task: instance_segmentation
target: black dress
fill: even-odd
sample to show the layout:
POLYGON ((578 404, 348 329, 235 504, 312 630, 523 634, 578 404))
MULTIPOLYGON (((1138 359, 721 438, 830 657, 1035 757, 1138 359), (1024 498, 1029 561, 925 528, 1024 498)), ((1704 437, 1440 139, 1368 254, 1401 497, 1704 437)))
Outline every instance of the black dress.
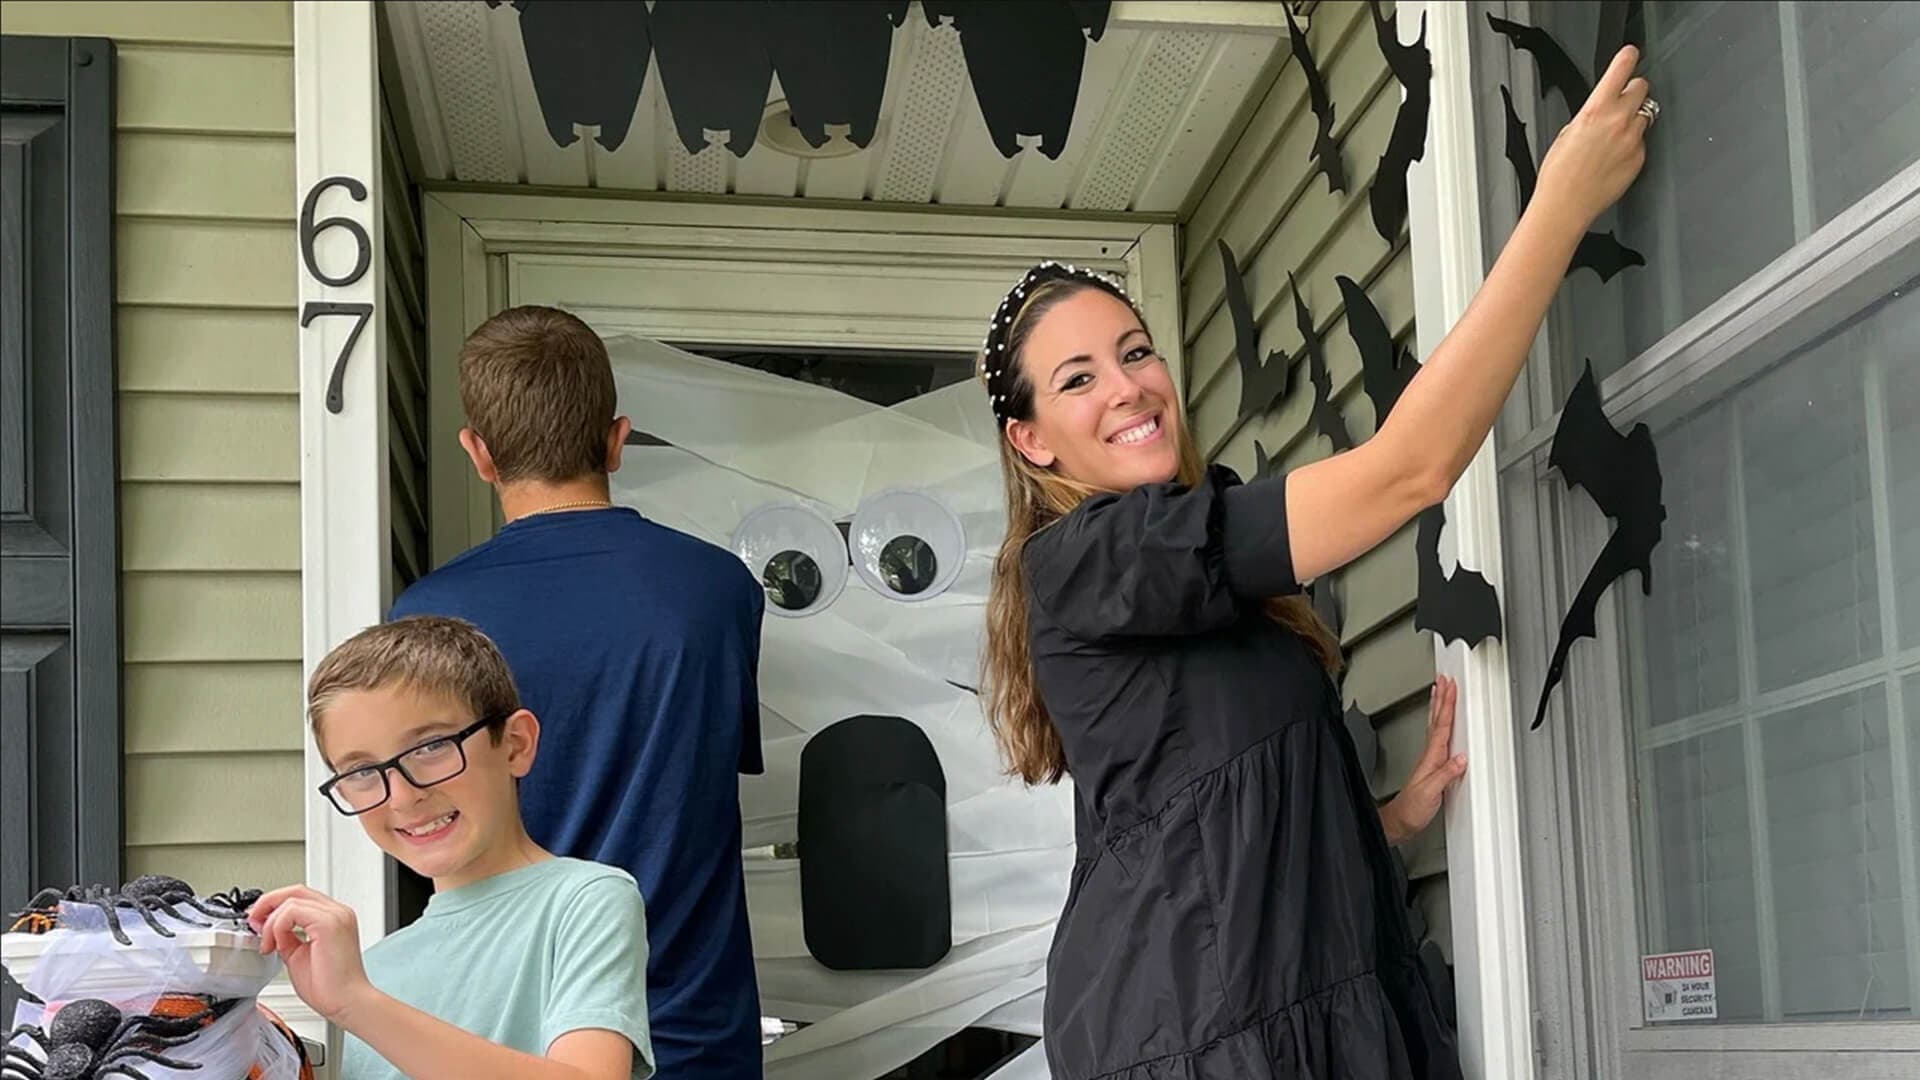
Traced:
POLYGON ((1394 883, 1388 846, 1329 678, 1301 639, 1262 613, 1262 598, 1294 592, 1282 478, 1245 485, 1218 466, 1195 489, 1167 483, 1088 499, 1067 517, 1034 535, 1025 551, 1032 646, 1040 693, 1061 735, 1076 794, 1077 859, 1050 956, 1043 1032, 1055 1080, 1402 1080, 1454 1080, 1460 1076, 1453 1033, 1436 1011, 1394 883))

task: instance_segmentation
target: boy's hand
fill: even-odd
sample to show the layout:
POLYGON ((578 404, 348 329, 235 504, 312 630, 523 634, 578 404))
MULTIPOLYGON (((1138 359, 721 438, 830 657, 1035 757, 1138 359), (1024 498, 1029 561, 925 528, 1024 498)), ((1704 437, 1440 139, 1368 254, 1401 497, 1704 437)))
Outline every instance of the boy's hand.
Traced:
POLYGON ((327 1020, 338 1023, 349 1009, 373 990, 363 967, 356 915, 348 906, 305 886, 288 886, 265 894, 250 907, 248 921, 261 936, 261 952, 277 951, 284 961, 297 994, 327 1020))

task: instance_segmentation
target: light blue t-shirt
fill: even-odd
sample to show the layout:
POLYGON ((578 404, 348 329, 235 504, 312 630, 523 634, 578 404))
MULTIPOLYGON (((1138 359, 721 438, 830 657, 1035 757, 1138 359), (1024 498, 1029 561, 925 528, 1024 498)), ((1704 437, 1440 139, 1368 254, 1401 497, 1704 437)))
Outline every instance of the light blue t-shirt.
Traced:
MULTIPOLYGON (((635 1047, 632 1077, 644 1080, 654 1072, 646 999, 647 942, 643 901, 633 878, 617 868, 558 856, 463 887, 434 894, 420 919, 368 948, 363 960, 371 983, 382 992, 495 1043, 540 1056, 563 1034, 584 1029, 605 1029, 625 1035, 635 1047)), ((403 1074, 356 1037, 345 1037, 342 1080, 400 1080, 403 1074)))

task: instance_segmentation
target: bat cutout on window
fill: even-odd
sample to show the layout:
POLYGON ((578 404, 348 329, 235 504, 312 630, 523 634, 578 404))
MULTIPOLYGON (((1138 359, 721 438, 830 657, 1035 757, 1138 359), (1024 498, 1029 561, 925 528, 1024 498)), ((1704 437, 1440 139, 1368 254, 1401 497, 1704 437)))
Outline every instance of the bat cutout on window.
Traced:
POLYGON ((1598 75, 1606 70, 1622 47, 1633 44, 1643 55, 1646 50, 1646 35, 1642 0, 1603 0, 1599 5, 1599 16, 1592 70, 1598 75))
POLYGON ((1352 449, 1355 444, 1338 409, 1331 403, 1332 386, 1324 349, 1324 340, 1317 332, 1313 318, 1305 302, 1293 273, 1289 270, 1289 283, 1294 303, 1297 327, 1304 340, 1303 350, 1308 363, 1308 376, 1313 392, 1311 419, 1314 427, 1331 441, 1334 453, 1352 449))
POLYGON ((1288 360, 1279 352, 1269 353, 1263 363, 1260 357, 1257 328, 1243 279, 1237 267, 1234 253, 1223 238, 1216 241, 1225 277, 1224 290, 1235 333, 1235 354, 1241 374, 1241 394, 1237 417, 1241 420, 1267 412, 1287 391, 1290 373, 1288 360))
POLYGON ((1347 180, 1340 154, 1340 144, 1333 134, 1335 122, 1335 108, 1324 78, 1291 8, 1283 5, 1289 27, 1289 36, 1292 55, 1301 68, 1309 89, 1310 103, 1317 125, 1311 156, 1320 172, 1327 178, 1330 192, 1346 192, 1347 180))
MULTIPOLYGON (((1416 536, 1417 589, 1415 629, 1434 631, 1445 641, 1464 641, 1471 648, 1490 637, 1498 638, 1501 631, 1501 608, 1497 593, 1482 574, 1457 564, 1450 577, 1439 562, 1438 540, 1445 521, 1444 507, 1435 505, 1419 515, 1416 536)), ((1343 275, 1337 279, 1345 302, 1349 332, 1361 356, 1363 388, 1375 406, 1376 427, 1383 423, 1420 366, 1403 349, 1397 348, 1383 319, 1359 285, 1343 275)))
POLYGON ((1388 144, 1379 161, 1369 192, 1370 213, 1378 234, 1390 243, 1395 241, 1407 215, 1407 174, 1412 162, 1423 159, 1428 130, 1431 95, 1432 58, 1426 44, 1426 14, 1422 12, 1419 36, 1413 44, 1401 44, 1393 19, 1382 16, 1378 0, 1369 0, 1379 48, 1406 94, 1398 109, 1388 144))
MULTIPOLYGON (((1568 276, 1580 268, 1591 269, 1605 283, 1627 268, 1645 266, 1645 258, 1637 251, 1622 244, 1613 233, 1588 231, 1579 243, 1568 267, 1568 276)), ((1501 90, 1505 112, 1506 129, 1505 154, 1514 169, 1519 189, 1522 210, 1530 203, 1538 179, 1525 126, 1514 109, 1509 89, 1502 85, 1501 90)))
POLYGON ((1590 361, 1562 411, 1550 451, 1549 466, 1558 470, 1570 488, 1583 487, 1615 526, 1584 579, 1563 620, 1531 728, 1541 727, 1552 690, 1560 683, 1571 648, 1579 638, 1597 638, 1596 608, 1603 593, 1630 570, 1640 570, 1643 594, 1651 593, 1651 555, 1661 539, 1666 510, 1662 501, 1662 482, 1657 453, 1648 427, 1643 422, 1623 436, 1604 414, 1590 361))
POLYGON ((1491 28, 1508 39, 1512 46, 1532 56, 1537 67, 1539 90, 1542 100, 1551 92, 1558 92, 1570 115, 1578 112, 1591 94, 1591 83, 1556 39, 1546 30, 1504 19, 1488 13, 1487 18, 1491 28))

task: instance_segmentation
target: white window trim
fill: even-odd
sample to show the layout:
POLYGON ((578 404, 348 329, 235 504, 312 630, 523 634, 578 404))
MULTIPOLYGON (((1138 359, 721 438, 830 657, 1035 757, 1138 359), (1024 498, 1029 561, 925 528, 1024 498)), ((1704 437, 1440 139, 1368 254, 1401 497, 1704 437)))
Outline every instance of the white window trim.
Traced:
MULTIPOLYGON (((352 201, 337 188, 323 196, 315 217, 344 216, 363 226, 372 249, 365 274, 349 286, 331 287, 309 276, 298 248, 293 251, 300 304, 315 300, 368 302, 374 309, 345 368, 342 412, 328 412, 325 395, 334 364, 353 324, 350 318, 322 317, 298 333, 302 545, 303 679, 335 644, 382 617, 389 568, 387 402, 385 367, 383 221, 380 202, 379 90, 375 14, 369 0, 298 0, 293 9, 296 182, 294 213, 312 186, 330 176, 348 176, 366 185, 366 201, 352 201)), ((358 913, 363 944, 369 944, 384 931, 385 876, 381 853, 354 820, 335 813, 314 791, 329 773, 310 738, 305 738, 303 802, 306 884, 349 905, 358 913)), ((328 1061, 337 1060, 337 1036, 279 983, 264 998, 305 1037, 326 1041, 328 1061)), ((331 274, 352 265, 354 245, 344 229, 322 231, 316 244, 317 262, 331 274)))
MULTIPOLYGON (((1468 774, 1448 802, 1445 815, 1460 1047, 1463 1067, 1468 1077, 1519 1077, 1533 1074, 1534 1044, 1516 742, 1519 737, 1505 644, 1492 639, 1473 649, 1435 639, 1435 669, 1458 680, 1460 693, 1454 749, 1469 756, 1468 774)), ((1408 173, 1409 216, 1419 352, 1427 357, 1464 312, 1486 276, 1481 209, 1485 205, 1477 150, 1470 11, 1463 3, 1405 0, 1395 7, 1400 40, 1414 41, 1424 18, 1433 65, 1428 140, 1424 156, 1408 173)), ((1460 565, 1481 571, 1503 596, 1505 575, 1495 458, 1491 438, 1482 446, 1446 501, 1449 537, 1460 565)))
MULTIPOLYGON (((1629 718, 1619 675, 1632 660, 1621 649, 1619 586, 1599 605, 1598 636, 1575 649, 1548 725, 1518 742, 1530 883, 1527 918, 1538 1049, 1533 1076, 1656 1078, 1726 1074, 1758 1079, 1910 1076, 1920 1045, 1920 1023, 1897 1021, 1646 1027, 1634 977, 1642 938, 1633 859, 1634 821, 1624 786, 1630 774, 1629 718), (1568 724, 1563 708, 1567 687, 1585 687, 1579 722, 1568 724)), ((1657 425, 1666 409, 1733 382, 1759 362, 1777 359, 1906 280, 1896 257, 1920 247, 1920 165, 1916 163, 1822 227, 1599 384, 1607 415, 1620 428, 1645 419, 1657 425)), ((1543 484, 1545 451, 1558 420, 1549 349, 1542 349, 1502 419, 1498 475, 1510 498, 1504 523, 1511 592, 1502 589, 1516 670, 1538 672, 1584 565, 1573 566, 1565 553, 1598 551, 1611 525, 1594 513, 1564 513, 1566 492, 1543 484)), ((1508 81, 1523 119, 1540 131, 1531 62, 1524 59, 1477 75, 1483 105, 1487 86, 1508 81)), ((1509 186, 1495 181, 1480 204, 1504 236, 1518 212, 1509 186)), ((1525 23, 1534 22, 1524 0, 1473 5, 1525 23)), ((1524 707, 1539 687, 1515 684, 1512 695, 1524 707)), ((1502 132, 1495 123, 1486 132, 1495 152, 1502 132)))

